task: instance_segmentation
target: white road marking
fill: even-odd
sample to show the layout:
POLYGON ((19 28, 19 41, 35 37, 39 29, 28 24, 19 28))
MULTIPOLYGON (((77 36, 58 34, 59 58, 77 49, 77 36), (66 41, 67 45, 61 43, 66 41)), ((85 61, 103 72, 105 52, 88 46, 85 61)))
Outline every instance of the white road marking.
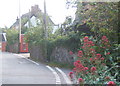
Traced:
POLYGON ((55 67, 62 75, 65 80, 67 84, 72 84, 72 82, 70 80, 62 70, 57 67, 55 67))
POLYGON ((25 58, 27 60, 37 65, 38 65, 40 64, 32 60, 25 58))
POLYGON ((49 66, 46 66, 48 69, 52 71, 52 72, 55 76, 56 80, 56 84, 61 84, 61 81, 59 76, 55 70, 49 66))
POLYGON ((22 55, 16 54, 12 54, 23 58, 24 58, 29 61, 37 65, 38 65, 40 64, 36 62, 27 58, 26 58, 22 55))
MULTIPOLYGON (((59 76, 55 70, 49 66, 46 66, 48 69, 52 71, 52 72, 55 76, 56 80, 56 84, 61 84, 61 81, 59 76)), ((72 83, 63 71, 57 67, 55 67, 62 75, 64 79, 65 79, 67 84, 72 84, 72 83)), ((24 58, 29 61, 37 65, 40 65, 38 63, 34 61, 24 57, 23 55, 16 54, 12 54, 23 58, 24 58)))

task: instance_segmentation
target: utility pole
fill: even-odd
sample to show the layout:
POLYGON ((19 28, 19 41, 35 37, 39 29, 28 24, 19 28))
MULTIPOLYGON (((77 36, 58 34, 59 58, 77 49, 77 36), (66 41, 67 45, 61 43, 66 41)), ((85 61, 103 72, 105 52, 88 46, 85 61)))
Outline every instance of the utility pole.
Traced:
MULTIPOLYGON (((19 43, 21 43, 21 7, 20 0, 19 1, 19 43)), ((20 47, 20 46, 19 45, 19 47, 20 47)))
POLYGON ((30 29, 31 25, 30 19, 31 15, 31 12, 29 8, 29 21, 28 26, 30 29))
POLYGON ((47 28, 46 15, 46 1, 44 0, 44 23, 45 35, 46 39, 47 37, 47 28))
POLYGON ((18 48, 19 46, 18 50, 19 48, 18 52, 20 53, 21 45, 20 47, 21 43, 21 5, 20 0, 19 1, 19 44, 18 48))
POLYGON ((46 20, 46 1, 44 0, 44 31, 45 43, 45 49, 44 47, 45 51, 44 49, 45 56, 45 60, 49 60, 47 58, 47 27, 46 23, 47 25, 46 20))

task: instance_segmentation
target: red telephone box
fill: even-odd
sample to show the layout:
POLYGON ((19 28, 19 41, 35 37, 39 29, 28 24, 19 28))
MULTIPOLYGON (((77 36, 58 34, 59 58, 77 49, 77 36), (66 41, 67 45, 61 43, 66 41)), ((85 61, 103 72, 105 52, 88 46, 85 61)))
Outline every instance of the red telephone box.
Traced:
POLYGON ((21 39, 20 48, 20 52, 28 52, 28 43, 25 42, 25 39, 24 34, 21 34, 21 39))

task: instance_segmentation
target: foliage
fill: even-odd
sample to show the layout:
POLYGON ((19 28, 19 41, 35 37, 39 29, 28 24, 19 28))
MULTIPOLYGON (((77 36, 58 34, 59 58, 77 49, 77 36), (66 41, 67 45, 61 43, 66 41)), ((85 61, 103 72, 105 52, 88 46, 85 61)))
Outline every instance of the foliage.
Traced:
POLYGON ((63 36, 60 35, 56 37, 52 36, 54 37, 48 39, 47 44, 47 54, 49 59, 52 53, 53 49, 55 49, 55 47, 63 47, 69 50, 74 50, 76 53, 78 46, 79 48, 80 35, 79 34, 75 34, 71 33, 68 35, 61 35, 63 36))
POLYGON ((19 49, 17 45, 18 43, 19 45, 19 35, 18 30, 14 29, 7 29, 3 31, 7 34, 6 35, 7 43, 6 50, 12 52, 16 52, 17 54, 19 49), (15 47, 12 46, 15 45, 15 47), (12 47, 12 48, 11 49, 11 47, 12 47))
POLYGON ((6 34, 7 42, 8 45, 12 45, 13 44, 18 43, 19 39, 19 35, 18 30, 14 29, 9 29, 5 30, 6 34))
POLYGON ((28 27, 27 29, 27 27, 22 27, 21 30, 21 34, 25 34, 23 33, 27 32, 28 27))
MULTIPOLYGON (((74 72, 79 84, 109 84, 109 81, 111 81, 117 84, 120 84, 116 79, 117 75, 119 74, 118 65, 112 61, 112 59, 110 51, 109 52, 110 47, 110 43, 107 37, 105 36, 101 36, 103 37, 99 40, 93 40, 93 38, 88 38, 87 36, 82 40, 80 41, 82 41, 82 45, 75 58, 77 60, 74 63, 75 68, 73 69, 73 73, 74 72), (110 67, 109 68, 108 63, 110 63, 110 67), (111 70, 113 71, 111 72, 110 72, 111 70), (97 41, 99 42, 96 42, 97 41), (114 69, 114 72, 113 70, 114 69)), ((71 71, 69 75, 71 79, 75 78, 73 76, 73 74, 71 71)))
POLYGON ((104 35, 108 36, 109 40, 110 38, 111 43, 117 43, 118 41, 118 35, 120 35, 120 33, 118 33, 118 28, 119 18, 118 20, 119 10, 120 8, 118 7, 119 3, 120 2, 84 2, 77 0, 66 0, 66 5, 69 7, 75 7, 77 8, 75 21, 73 23, 73 27, 75 23, 76 25, 77 23, 77 26, 83 25, 85 22, 90 27, 92 32, 94 32, 94 34, 96 37, 97 39, 97 36, 101 36, 104 35))
POLYGON ((32 27, 34 28, 29 28, 27 32, 25 33, 26 41, 27 42, 30 44, 36 44, 34 45, 38 44, 42 43, 42 42, 44 39, 44 34, 43 27, 32 27))
POLYGON ((29 49, 31 46, 38 45, 44 48, 40 49, 45 53, 41 54, 46 58, 48 57, 46 55, 47 51, 47 47, 46 49, 48 43, 49 43, 47 39, 51 38, 52 37, 52 33, 53 29, 51 24, 50 23, 46 23, 48 24, 48 27, 45 28, 47 28, 45 32, 44 25, 43 21, 41 21, 41 23, 36 26, 38 27, 35 27, 29 28, 25 34, 27 44, 28 42, 29 44, 29 49))
POLYGON ((0 32, 3 33, 9 28, 6 27, 4 28, 0 28, 0 32))
POLYGON ((92 30, 95 34, 97 36, 105 35, 109 37, 107 38, 109 38, 111 42, 118 42, 118 21, 119 23, 118 16, 118 3, 116 2, 101 2, 85 3, 87 2, 79 3, 78 1, 78 6, 77 13, 78 19, 79 17, 81 22, 82 21, 81 23, 87 23, 92 29, 92 30))

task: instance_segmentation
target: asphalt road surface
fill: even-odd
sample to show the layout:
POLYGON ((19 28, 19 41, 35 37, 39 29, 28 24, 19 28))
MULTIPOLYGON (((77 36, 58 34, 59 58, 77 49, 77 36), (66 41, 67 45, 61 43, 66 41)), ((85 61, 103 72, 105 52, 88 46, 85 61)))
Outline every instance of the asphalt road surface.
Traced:
POLYGON ((3 84, 69 84, 71 83, 67 75, 67 73, 70 71, 65 72, 65 74, 62 70, 62 73, 60 72, 58 68, 54 68, 40 63, 38 64, 28 60, 24 58, 19 56, 18 54, 18 56, 15 54, 9 53, 7 53, 3 52, 5 53, 0 53, 0 61, 2 60, 2 65, 1 62, 0 63, 1 67, 0 65, 0 71, 2 68, 2 74, 1 74, 0 75, 1 76, 2 75, 2 79, 1 78, 0 76, 0 78, 0 80, 2 80, 2 83, 3 84))

